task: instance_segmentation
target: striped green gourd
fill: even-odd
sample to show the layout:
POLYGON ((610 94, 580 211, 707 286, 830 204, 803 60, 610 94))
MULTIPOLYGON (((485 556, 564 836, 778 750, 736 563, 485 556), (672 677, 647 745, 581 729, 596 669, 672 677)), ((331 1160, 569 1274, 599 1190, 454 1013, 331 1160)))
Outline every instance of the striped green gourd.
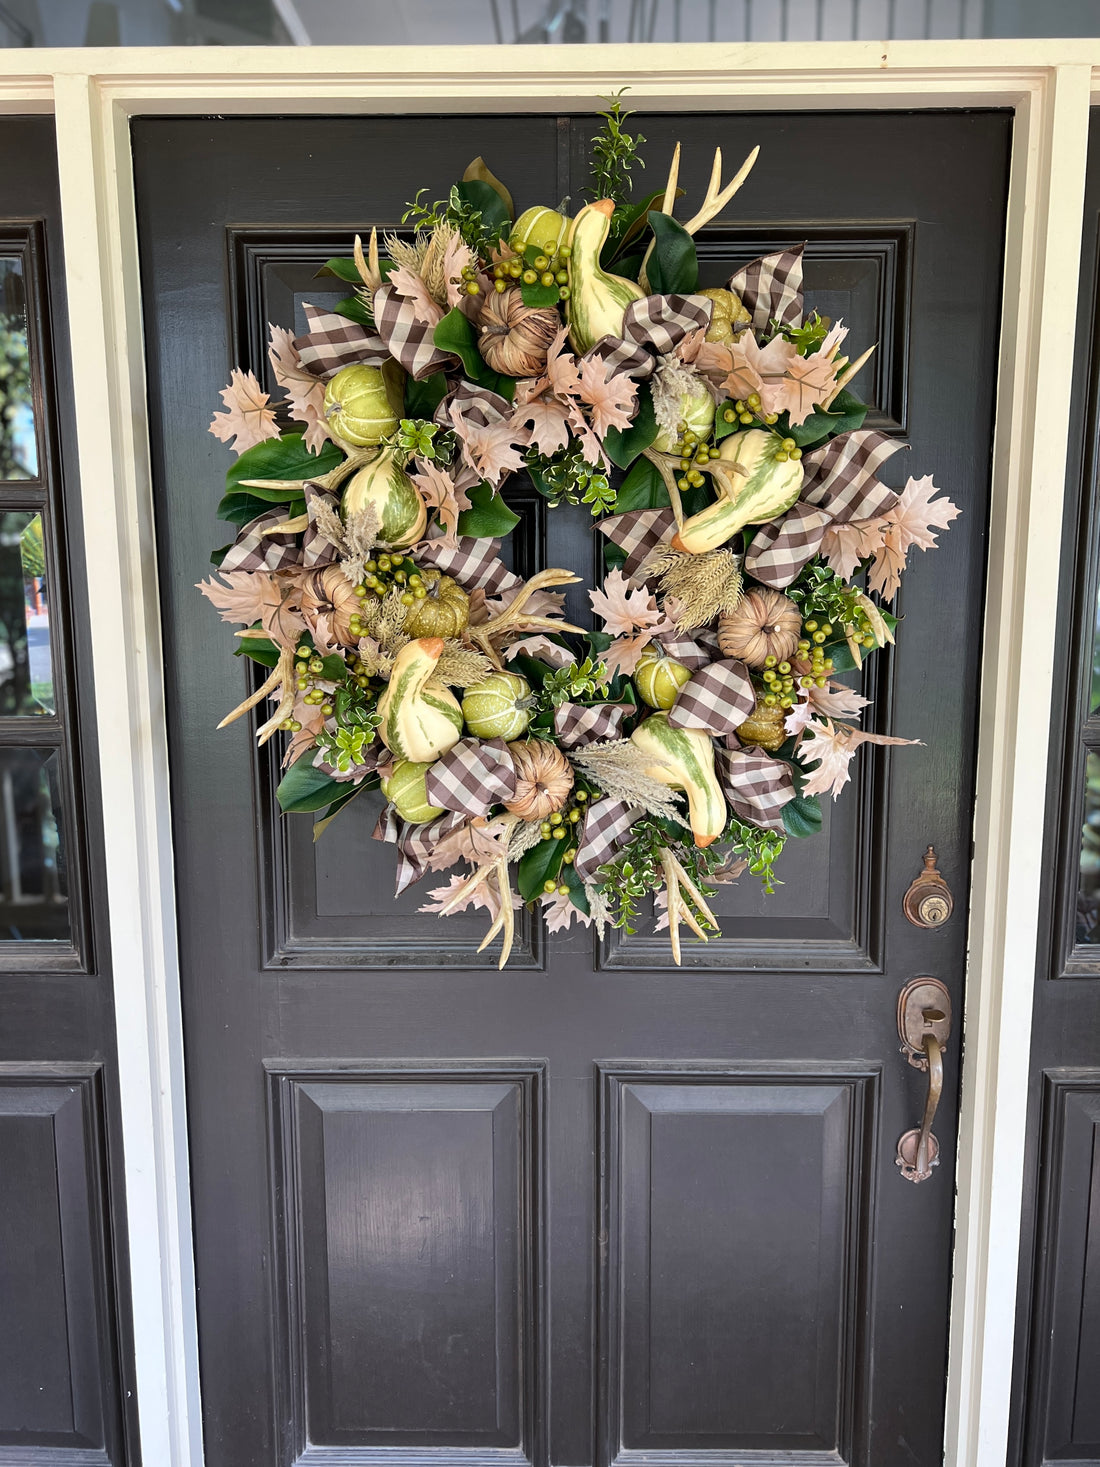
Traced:
POLYGON ((797 501, 803 481, 803 468, 800 460, 776 457, 782 450, 782 440, 775 434, 760 429, 750 429, 727 437, 721 444, 719 461, 712 460, 712 473, 720 494, 713 503, 686 520, 672 541, 673 548, 687 553, 700 554, 723 545, 747 525, 764 523, 783 513, 797 501))
POLYGON ((569 277, 570 294, 565 304, 571 346, 578 355, 585 353, 605 335, 621 337, 625 310, 633 302, 644 298, 646 292, 632 280, 606 272, 600 265, 600 253, 607 238, 615 205, 611 200, 605 199, 586 205, 579 213, 573 223, 569 277))
POLYGON ((502 738, 508 741, 516 739, 526 732, 531 718, 531 688, 526 679, 519 675, 505 672, 495 672, 466 690, 462 700, 462 711, 468 731, 477 737, 486 739, 502 738))
POLYGON ((646 718, 631 735, 631 742, 655 761, 643 771, 659 783, 686 793, 689 810, 689 821, 696 847, 708 847, 723 834, 727 820, 726 801, 716 776, 713 741, 709 733, 701 729, 679 729, 668 726, 668 713, 659 710, 646 718))
POLYGON ((326 385, 324 397, 324 415, 331 429, 343 441, 360 447, 377 445, 397 428, 397 417, 393 410, 382 369, 364 364, 354 364, 337 371, 326 385))
POLYGON ((392 548, 407 548, 422 538, 427 522, 427 508, 421 495, 404 470, 405 452, 393 445, 380 450, 377 456, 352 476, 344 491, 342 506, 345 519, 350 519, 371 504, 376 508, 380 519, 379 538, 392 548))
POLYGON ((399 758, 421 763, 433 761, 450 750, 461 736, 463 723, 460 704, 450 691, 442 687, 427 689, 426 685, 433 675, 444 646, 442 637, 414 639, 403 647, 395 659, 389 682, 380 697, 377 705, 381 718, 378 734, 385 746, 399 758))

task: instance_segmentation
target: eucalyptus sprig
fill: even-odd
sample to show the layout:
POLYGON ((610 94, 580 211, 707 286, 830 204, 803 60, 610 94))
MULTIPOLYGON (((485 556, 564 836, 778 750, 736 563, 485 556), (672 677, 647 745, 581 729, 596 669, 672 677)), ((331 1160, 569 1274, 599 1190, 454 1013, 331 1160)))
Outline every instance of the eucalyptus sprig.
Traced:
POLYGON ((601 98, 608 103, 608 110, 599 114, 605 125, 593 138, 590 162, 591 182, 589 190, 593 199, 609 198, 619 205, 628 202, 631 188, 629 174, 634 163, 644 168, 644 161, 636 156, 639 145, 645 142, 645 137, 624 132, 622 124, 635 113, 622 110, 621 98, 628 88, 624 88, 608 97, 601 98))

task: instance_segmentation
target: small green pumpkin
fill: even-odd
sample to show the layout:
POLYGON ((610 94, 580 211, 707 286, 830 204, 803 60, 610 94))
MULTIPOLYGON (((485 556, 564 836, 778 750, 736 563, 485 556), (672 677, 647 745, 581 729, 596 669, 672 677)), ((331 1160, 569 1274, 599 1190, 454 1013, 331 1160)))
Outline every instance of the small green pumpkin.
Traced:
POLYGON ((518 739, 527 731, 531 717, 531 687, 521 675, 498 671, 489 675, 467 690, 462 700, 462 710, 467 730, 478 738, 502 738, 508 741, 518 739))
POLYGON ((690 680, 693 672, 684 664, 653 649, 647 649, 639 660, 634 673, 634 682, 640 697, 649 707, 666 711, 672 708, 682 687, 690 680))
POLYGON ((397 759, 394 764, 392 773, 380 781, 383 794, 402 818, 412 824, 422 824, 437 818, 444 813, 444 809, 430 804, 426 790, 426 776, 435 761, 417 762, 406 759, 397 759))
POLYGON ((359 447, 377 445, 397 428, 397 418, 393 411, 382 370, 365 364, 357 364, 340 369, 326 384, 324 399, 324 415, 331 429, 343 441, 359 447))
POLYGON ((431 570, 420 570, 419 574, 426 594, 416 600, 405 616, 403 630, 414 637, 440 636, 446 638, 458 637, 469 623, 469 598, 465 590, 453 578, 431 570))

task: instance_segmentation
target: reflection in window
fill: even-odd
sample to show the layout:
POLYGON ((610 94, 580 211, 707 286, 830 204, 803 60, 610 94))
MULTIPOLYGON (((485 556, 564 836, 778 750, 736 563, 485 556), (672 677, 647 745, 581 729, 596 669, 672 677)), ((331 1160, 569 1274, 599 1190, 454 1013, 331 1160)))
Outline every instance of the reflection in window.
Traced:
POLYGON ((0 717, 55 712, 42 515, 29 512, 0 513, 0 717))
POLYGON ((66 866, 63 839, 58 751, 47 749, 10 749, 0 749, 0 942, 35 940, 70 940, 66 866))
POLYGON ((1100 944, 1100 754, 1089 751, 1086 755, 1086 772, 1084 802, 1084 816, 1081 836, 1076 931, 1077 944, 1100 944))
POLYGON ((37 477, 38 466, 32 394, 27 312, 22 263, 18 257, 0 257, 0 480, 20 480, 37 477))

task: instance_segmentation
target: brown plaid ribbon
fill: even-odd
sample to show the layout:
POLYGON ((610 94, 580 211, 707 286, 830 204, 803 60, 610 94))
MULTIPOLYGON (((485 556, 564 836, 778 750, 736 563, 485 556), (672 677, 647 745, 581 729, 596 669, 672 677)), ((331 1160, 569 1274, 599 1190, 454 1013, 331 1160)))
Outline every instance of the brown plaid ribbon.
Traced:
POLYGON ((746 556, 746 570, 756 579, 774 588, 787 587, 819 550, 825 530, 832 522, 842 524, 883 514, 895 505, 899 496, 876 480, 876 471, 889 456, 904 446, 900 441, 875 430, 858 430, 845 434, 803 456, 805 475, 799 501, 782 520, 765 524, 755 531, 746 556))
POLYGON ((393 806, 387 802, 380 813, 372 834, 372 839, 389 843, 396 843, 401 832, 401 822, 393 806))
POLYGON ((481 740, 474 738, 464 738, 433 764, 426 777, 425 785, 428 801, 433 805, 472 816, 486 814, 493 806, 514 795, 516 786, 516 772, 504 739, 481 740))
POLYGON ((294 339, 293 345, 297 349, 301 363, 311 373, 321 379, 327 379, 346 366, 360 363, 381 366, 390 354, 386 345, 377 333, 337 313, 327 312, 306 302, 303 307, 309 327, 308 333, 294 339))
POLYGON ((566 749, 579 749, 592 742, 619 738, 626 713, 633 711, 630 705, 618 704, 607 704, 590 707, 573 703, 565 703, 558 707, 554 716, 554 728, 562 747, 566 749))
POLYGON ((712 659, 712 655, 700 647, 695 638, 699 633, 689 637, 686 633, 663 634, 654 640, 653 646, 664 655, 680 662, 693 671, 706 667, 712 659))
POLYGON ((286 506, 279 505, 259 516, 242 527, 235 542, 226 553, 219 568, 224 573, 235 571, 281 570, 300 564, 302 556, 297 534, 263 534, 264 529, 287 520, 286 506))
POLYGON ((523 585, 523 579, 506 568, 499 557, 500 541, 460 537, 453 546, 441 539, 422 541, 410 552, 418 564, 436 569, 453 577, 466 590, 484 589, 489 596, 498 596, 523 585))
POLYGON ((718 776, 728 803, 735 814, 741 819, 766 829, 783 831, 782 808, 795 797, 793 774, 789 765, 757 749, 720 749, 715 753, 718 776))
POLYGON ((455 356, 436 347, 434 341, 435 324, 418 318, 413 300, 398 294, 389 284, 381 286, 373 295, 373 308, 378 334, 386 349, 415 379, 419 380, 435 372, 454 368, 459 362, 455 356))
POLYGON ((684 685, 668 715, 668 726, 681 729, 703 729, 714 735, 722 735, 735 730, 755 708, 755 693, 745 665, 739 661, 725 659, 710 664, 697 673, 684 685))
POLYGON ((631 302, 624 315, 622 339, 605 335, 585 355, 585 361, 602 360, 606 369, 605 382, 623 372, 629 377, 650 377, 657 365, 657 360, 677 347, 688 333, 710 325, 711 303, 705 295, 647 295, 643 300, 631 302))
POLYGON ((395 882, 395 895, 399 895, 423 876, 428 869, 428 856, 443 837, 467 823, 469 817, 459 812, 449 812, 426 824, 404 824, 398 840, 398 861, 395 882))
POLYGON ((573 869, 582 880, 588 880, 600 866, 612 858, 616 850, 630 832, 640 813, 638 808, 618 799, 604 798, 592 804, 585 815, 573 869))
POLYGON ((628 579, 635 575, 654 550, 671 538, 675 527, 675 517, 671 508, 630 511, 598 521, 597 528, 626 553, 626 560, 622 567, 622 573, 628 579))
POLYGON ((764 330, 773 319, 789 325, 796 325, 801 321, 803 313, 803 258, 804 246, 800 246, 758 258, 735 272, 728 282, 728 289, 737 294, 752 317, 753 330, 764 330))

